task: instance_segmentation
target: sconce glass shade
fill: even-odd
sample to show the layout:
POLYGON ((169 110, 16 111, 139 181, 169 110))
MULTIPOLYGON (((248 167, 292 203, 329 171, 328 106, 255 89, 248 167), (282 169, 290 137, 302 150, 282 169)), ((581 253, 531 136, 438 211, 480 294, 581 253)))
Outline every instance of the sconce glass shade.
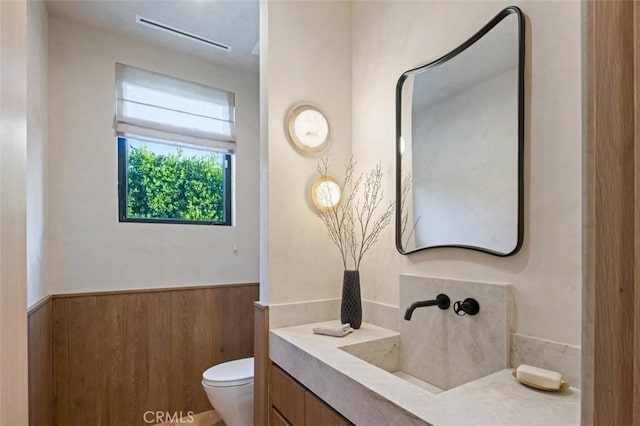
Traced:
POLYGON ((315 207, 321 210, 331 209, 339 204, 341 199, 341 191, 340 186, 336 179, 327 176, 325 177, 320 177, 314 181, 311 190, 312 201, 315 207))
POLYGON ((328 144, 329 138, 329 125, 327 120, 323 113, 316 107, 309 105, 302 105, 295 108, 291 113, 288 120, 288 134, 289 138, 295 147, 302 153, 309 154, 321 152, 328 144))

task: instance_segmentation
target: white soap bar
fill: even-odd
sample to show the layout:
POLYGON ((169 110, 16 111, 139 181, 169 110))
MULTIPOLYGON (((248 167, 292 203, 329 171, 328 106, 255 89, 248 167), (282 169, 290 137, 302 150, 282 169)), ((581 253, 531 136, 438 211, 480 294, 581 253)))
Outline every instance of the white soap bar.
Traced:
POLYGON ((557 372, 541 368, 523 364, 518 367, 516 371, 516 379, 521 382, 534 386, 546 389, 551 389, 555 390, 560 388, 562 384, 562 374, 557 372))

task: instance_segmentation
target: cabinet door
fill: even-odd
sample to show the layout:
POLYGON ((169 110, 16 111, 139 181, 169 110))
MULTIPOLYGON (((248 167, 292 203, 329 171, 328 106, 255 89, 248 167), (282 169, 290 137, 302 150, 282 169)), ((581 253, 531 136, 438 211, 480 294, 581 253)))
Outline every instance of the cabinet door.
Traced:
POLYGON ((305 394, 305 426, 346 426, 350 423, 329 406, 320 399, 310 392, 306 391, 305 394))
POLYGON ((291 426, 289 422, 274 408, 272 406, 271 410, 270 419, 270 426, 291 426))
POLYGON ((305 407, 305 389, 294 380, 276 365, 272 364, 271 373, 271 385, 272 383, 271 396, 272 406, 280 412, 292 426, 304 426, 305 417, 304 413, 305 407))

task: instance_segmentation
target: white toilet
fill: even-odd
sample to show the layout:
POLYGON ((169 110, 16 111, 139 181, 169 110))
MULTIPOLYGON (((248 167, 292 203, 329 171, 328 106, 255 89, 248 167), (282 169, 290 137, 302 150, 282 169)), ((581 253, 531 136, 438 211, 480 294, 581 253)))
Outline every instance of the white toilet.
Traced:
POLYGON ((226 362, 212 367, 204 371, 202 381, 203 387, 211 404, 220 415, 227 426, 253 426, 253 400, 254 378, 254 357, 226 362))

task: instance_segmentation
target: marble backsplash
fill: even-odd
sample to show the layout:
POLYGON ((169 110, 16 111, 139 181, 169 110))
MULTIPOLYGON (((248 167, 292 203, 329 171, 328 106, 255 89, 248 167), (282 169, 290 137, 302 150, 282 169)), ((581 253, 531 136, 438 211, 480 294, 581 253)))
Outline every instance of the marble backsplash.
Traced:
POLYGON ((399 307, 380 303, 368 300, 362 300, 363 316, 363 320, 366 322, 371 323, 390 330, 399 331, 400 324, 399 307))
MULTIPOLYGON (((332 320, 340 318, 340 309, 341 299, 337 298, 282 304, 274 304, 270 305, 270 328, 278 328, 332 320)), ((395 331, 399 331, 399 326, 398 307, 362 299, 363 319, 364 321, 395 331)))
POLYGON ((560 372, 565 380, 572 386, 577 388, 581 388, 581 348, 577 346, 560 343, 525 335, 517 333, 513 333, 511 347, 511 366, 516 367, 521 364, 527 364, 560 372))
POLYGON ((274 329, 292 326, 334 320, 340 318, 340 309, 341 299, 337 298, 283 304, 273 304, 269 305, 269 328, 274 329))
POLYGON ((448 294, 452 305, 448 310, 442 310, 435 306, 415 309, 411 321, 400 320, 401 369, 406 372, 426 382, 446 390, 474 380, 508 367, 510 351, 510 331, 511 287, 507 285, 406 275, 400 275, 400 315, 404 315, 404 308, 416 301, 434 299, 438 293, 448 294), (469 297, 475 298, 480 303, 480 312, 474 316, 457 316, 453 310, 453 303, 469 297))

